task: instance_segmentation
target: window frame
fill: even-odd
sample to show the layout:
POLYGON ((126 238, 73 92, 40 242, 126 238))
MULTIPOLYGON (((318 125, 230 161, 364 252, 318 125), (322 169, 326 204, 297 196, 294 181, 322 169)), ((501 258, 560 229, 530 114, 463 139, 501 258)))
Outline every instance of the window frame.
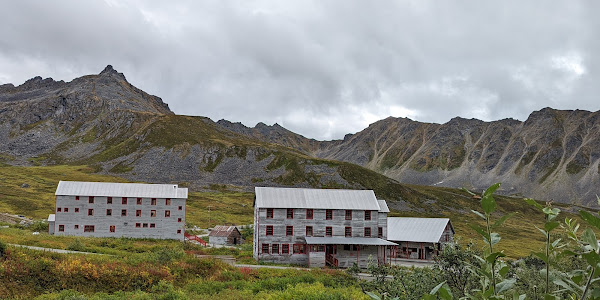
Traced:
POLYGON ((270 254, 270 247, 268 243, 262 243, 261 248, 261 254, 270 254))
POLYGON ((370 210, 365 210, 364 212, 365 216, 364 214, 364 220, 368 221, 372 220, 372 214, 370 210))
POLYGON ((280 248, 278 243, 273 243, 275 244, 271 244, 271 254, 280 254, 280 248))
POLYGON ((313 226, 306 226, 305 232, 305 236, 312 236, 314 235, 313 226), (310 235, 309 233, 310 230, 310 235))
POLYGON ((326 220, 332 220, 333 218, 333 210, 331 209, 327 209, 326 212, 326 220))
POLYGON ((371 227, 365 227, 364 230, 364 237, 371 237, 371 227))
POLYGON ((95 232, 95 225, 84 225, 84 232, 95 232))
POLYGON ((122 209, 121 212, 121 217, 126 217, 127 215, 127 209, 122 209))
POLYGON ((60 232, 64 232, 64 225, 59 225, 58 228, 59 233, 60 232))
POLYGON ((165 218, 169 218, 171 216, 170 211, 171 210, 165 210, 164 214, 165 218))
POLYGON ((383 238, 383 227, 378 227, 378 238, 383 238))
POLYGON ((151 198, 151 205, 157 205, 157 199, 155 198, 151 198))
POLYGON ((290 254, 289 244, 281 244, 281 254, 290 254))
POLYGON ((325 235, 326 237, 330 237, 334 235, 333 234, 332 226, 327 226, 325 231, 325 235))
POLYGON ((306 219, 313 219, 314 217, 314 210, 312 209, 306 209, 306 219))
POLYGON ((79 208, 77 207, 73 209, 75 209, 75 211, 73 212, 78 213, 79 212, 79 208))
POLYGON ((345 229, 344 234, 345 232, 345 237, 352 237, 352 227, 350 226, 346 226, 345 229))
POLYGON ((171 199, 170 198, 166 198, 165 200, 165 204, 166 206, 170 206, 171 204, 171 199))
POLYGON ((112 197, 107 197, 107 204, 113 204, 113 200, 112 197))
POLYGON ((345 210, 345 220, 352 220, 352 210, 345 210))
POLYGON ((294 209, 292 208, 288 208, 286 214, 286 219, 294 219, 294 209))
POLYGON ((88 216, 94 216, 94 209, 88 209, 88 216))
POLYGON ((128 203, 128 198, 126 197, 122 197, 122 205, 127 205, 128 203))
POLYGON ((109 232, 114 233, 116 232, 116 226, 114 225, 110 225, 109 228, 109 232))
POLYGON ((88 203, 90 204, 94 204, 94 196, 88 196, 88 203))
POLYGON ((307 249, 306 244, 294 244, 293 247, 293 254, 307 254, 307 249))
POLYGON ((156 217, 157 211, 155 210, 151 210, 150 217, 156 217))
POLYGON ((106 216, 112 216, 112 209, 106 209, 106 216))
POLYGON ((266 226, 265 235, 268 236, 273 236, 274 230, 273 225, 268 225, 266 226))
POLYGON ((266 218, 269 219, 273 219, 274 213, 274 209, 272 208, 267 208, 266 211, 266 218))
POLYGON ((143 199, 141 198, 136 198, 136 205, 143 205, 143 199))
POLYGON ((142 215, 142 210, 136 210, 136 217, 141 217, 142 215))
POLYGON ((286 236, 294 236, 294 226, 290 225, 286 226, 286 236))

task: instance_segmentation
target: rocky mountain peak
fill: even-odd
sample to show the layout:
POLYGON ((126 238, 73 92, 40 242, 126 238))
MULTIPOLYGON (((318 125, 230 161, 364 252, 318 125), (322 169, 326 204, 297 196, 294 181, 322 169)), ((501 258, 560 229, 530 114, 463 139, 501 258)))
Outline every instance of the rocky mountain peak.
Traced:
POLYGON ((126 79, 123 73, 120 73, 114 69, 112 65, 110 65, 110 64, 106 66, 103 71, 99 73, 100 76, 111 77, 116 77, 118 78, 126 81, 126 79))

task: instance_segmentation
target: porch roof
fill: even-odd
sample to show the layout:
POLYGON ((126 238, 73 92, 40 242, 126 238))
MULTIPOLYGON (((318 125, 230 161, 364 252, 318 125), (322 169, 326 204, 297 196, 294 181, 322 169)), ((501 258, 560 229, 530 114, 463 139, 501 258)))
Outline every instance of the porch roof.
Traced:
POLYGON ((310 245, 319 244, 325 244, 348 245, 371 245, 390 246, 394 246, 398 244, 378 238, 358 237, 305 237, 306 243, 310 245))

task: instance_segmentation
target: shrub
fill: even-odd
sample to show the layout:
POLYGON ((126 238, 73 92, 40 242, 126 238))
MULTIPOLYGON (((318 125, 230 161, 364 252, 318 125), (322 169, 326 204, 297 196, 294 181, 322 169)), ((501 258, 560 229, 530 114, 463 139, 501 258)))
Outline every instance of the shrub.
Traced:
POLYGON ((82 243, 80 239, 76 238, 74 241, 67 246, 67 250, 76 251, 86 252, 87 250, 86 246, 82 243))
POLYGON ((7 245, 2 241, 0 239, 0 258, 3 258, 6 252, 7 245))

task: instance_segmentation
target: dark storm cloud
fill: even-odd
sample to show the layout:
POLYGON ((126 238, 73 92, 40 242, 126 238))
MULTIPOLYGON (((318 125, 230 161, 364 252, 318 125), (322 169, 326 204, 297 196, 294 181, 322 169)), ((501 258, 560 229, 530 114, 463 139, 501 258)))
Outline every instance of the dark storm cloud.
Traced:
POLYGON ((258 122, 277 123, 306 136, 320 139, 341 138, 344 134, 361 130, 370 123, 388 116, 407 117, 421 121, 443 123, 456 116, 489 120, 511 117, 524 120, 531 111, 548 106, 563 109, 598 110, 598 72, 600 65, 596 53, 600 53, 599 24, 594 15, 597 3, 580 1, 507 1, 496 3, 480 1, 341 1, 179 1, 174 3, 139 1, 16 1, 4 3, 0 15, 0 83, 20 83, 36 75, 67 80, 86 74, 97 73, 110 63, 135 85, 164 99, 176 113, 207 116, 216 120, 223 118, 252 126, 258 122))

